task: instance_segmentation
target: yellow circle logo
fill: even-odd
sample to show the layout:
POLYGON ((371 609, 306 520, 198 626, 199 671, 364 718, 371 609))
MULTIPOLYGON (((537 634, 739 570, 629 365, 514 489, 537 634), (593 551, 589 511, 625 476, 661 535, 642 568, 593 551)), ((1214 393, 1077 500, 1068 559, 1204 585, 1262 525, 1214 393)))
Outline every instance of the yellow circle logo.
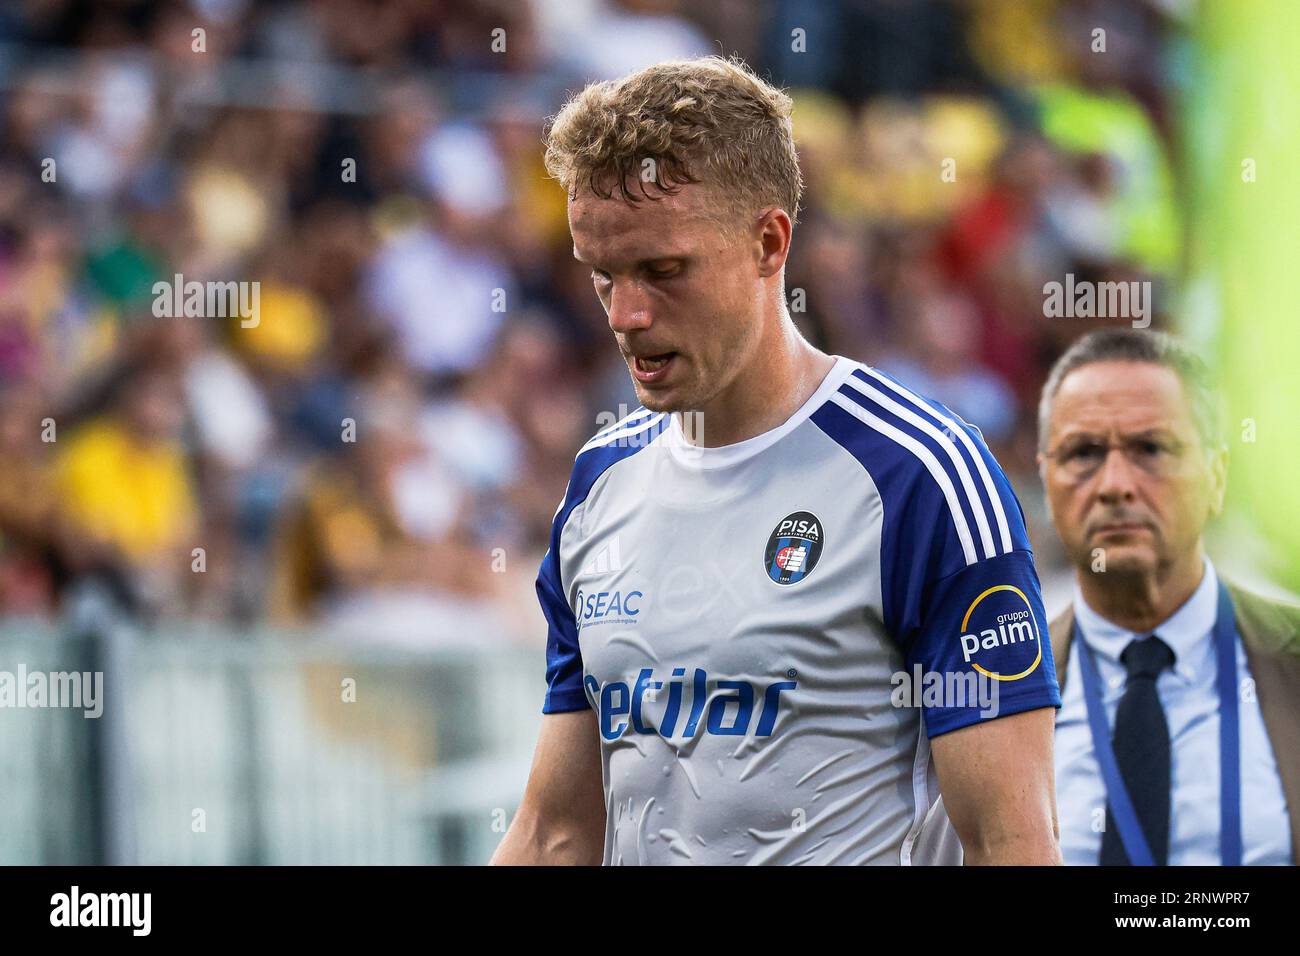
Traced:
POLYGON ((978 672, 990 678, 1002 681, 1012 681, 1021 679, 1033 672, 1040 664, 1042 657, 1042 639, 1030 603, 1023 592, 1011 585, 999 585, 987 589, 974 600, 967 610, 961 624, 961 636, 963 658, 978 672), (1013 675, 1005 675, 989 671, 971 658, 981 649, 990 650, 996 647, 1021 643, 1032 639, 1036 645, 1036 654, 1032 662, 1025 670, 1013 675), (977 607, 989 596, 1000 591, 1012 592, 1024 605, 1024 609, 1000 614, 994 622, 995 627, 986 628, 978 634, 968 633, 967 629, 971 618, 977 607))

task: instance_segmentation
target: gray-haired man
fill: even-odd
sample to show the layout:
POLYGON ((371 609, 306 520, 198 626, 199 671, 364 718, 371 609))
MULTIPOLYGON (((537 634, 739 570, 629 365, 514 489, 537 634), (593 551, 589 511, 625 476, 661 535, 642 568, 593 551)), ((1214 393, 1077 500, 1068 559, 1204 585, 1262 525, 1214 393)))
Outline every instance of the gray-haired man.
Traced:
POLYGON ((1040 411, 1040 467, 1056 527, 1075 571, 1074 604, 1050 625, 1063 702, 1056 724, 1055 759, 1062 854, 1066 864, 1283 864, 1295 861, 1300 807, 1300 607, 1266 600, 1222 581, 1203 549, 1202 529, 1222 507, 1226 477, 1226 451, 1205 369, 1199 360, 1168 334, 1122 330, 1095 332, 1079 340, 1058 361, 1045 385, 1040 411))

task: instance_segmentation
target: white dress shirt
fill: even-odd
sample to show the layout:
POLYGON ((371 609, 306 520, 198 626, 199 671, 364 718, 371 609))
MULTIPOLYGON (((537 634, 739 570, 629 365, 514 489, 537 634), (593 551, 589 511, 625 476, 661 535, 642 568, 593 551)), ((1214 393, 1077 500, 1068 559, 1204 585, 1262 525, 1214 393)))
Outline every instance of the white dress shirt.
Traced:
MULTIPOLYGON (((1220 865, 1220 758, 1216 652, 1212 634, 1217 613, 1218 579, 1212 564, 1206 559, 1203 580, 1188 601, 1154 631, 1176 654, 1175 665, 1158 676, 1157 689, 1168 722, 1171 745, 1171 827, 1168 861, 1170 865, 1220 865)), ((1078 644, 1072 640, 1055 737, 1055 767, 1062 854, 1066 865, 1097 865, 1105 821, 1106 791, 1093 748, 1082 685, 1078 644)), ((1263 721, 1243 645, 1238 638, 1236 656, 1240 704, 1241 806, 1244 865, 1286 865, 1292 863, 1287 805, 1269 738, 1263 721)), ((1108 724, 1113 729, 1116 709, 1125 689, 1126 669, 1118 658, 1130 642, 1149 635, 1133 633, 1107 621, 1089 607, 1076 583, 1073 609, 1081 634, 1093 652, 1101 680, 1108 724)))

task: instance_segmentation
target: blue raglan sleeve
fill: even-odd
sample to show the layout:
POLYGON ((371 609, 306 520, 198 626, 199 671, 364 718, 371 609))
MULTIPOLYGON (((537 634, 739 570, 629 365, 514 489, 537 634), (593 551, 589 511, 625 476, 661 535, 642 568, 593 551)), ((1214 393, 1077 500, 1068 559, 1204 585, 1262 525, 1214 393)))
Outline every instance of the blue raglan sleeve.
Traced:
POLYGON ((548 550, 542 562, 536 584, 540 604, 547 623, 547 689, 543 709, 546 714, 580 710, 591 707, 583 685, 584 669, 576 620, 563 583, 561 542, 565 534, 574 534, 574 513, 588 501, 598 480, 613 466, 649 445, 670 420, 667 415, 651 413, 643 408, 590 441, 578 454, 564 498, 553 520, 548 550))
POLYGON ((552 531, 549 548, 542 562, 536 585, 540 605, 547 624, 546 676, 547 686, 543 709, 545 714, 582 710, 590 706, 583 688, 583 666, 575 617, 564 592, 560 570, 560 542, 563 525, 570 514, 565 502, 557 513, 552 531))
POLYGON ((983 468, 971 467, 971 486, 953 480, 947 490, 929 476, 917 476, 897 505, 893 532, 894 570, 886 603, 891 630, 901 644, 911 681, 921 674, 921 686, 914 689, 923 711, 927 734, 932 737, 982 721, 1039 708, 1061 706, 1042 595, 1020 505, 1006 477, 986 447, 978 431, 962 423, 971 442, 963 449, 979 455, 983 468))

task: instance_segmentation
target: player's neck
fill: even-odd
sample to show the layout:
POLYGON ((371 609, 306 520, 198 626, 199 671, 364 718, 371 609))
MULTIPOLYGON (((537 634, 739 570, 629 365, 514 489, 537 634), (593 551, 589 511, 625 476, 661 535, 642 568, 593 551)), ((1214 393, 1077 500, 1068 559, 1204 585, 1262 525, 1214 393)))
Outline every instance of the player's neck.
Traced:
POLYGON ((1078 569, 1076 573, 1084 599, 1092 610, 1108 621, 1133 633, 1142 634, 1155 631, 1171 617, 1195 592, 1204 576, 1204 562, 1201 550, 1197 548, 1188 558, 1166 568, 1141 574, 1094 573, 1090 567, 1078 569))
POLYGON ((804 339, 789 320, 780 324, 771 342, 760 343, 757 353, 761 358, 742 370, 724 392, 702 410, 702 428, 689 428, 681 421, 682 413, 677 413, 684 434, 692 436, 704 447, 717 447, 734 444, 764 433, 783 424, 811 398, 835 364, 835 359, 817 349, 804 339))

